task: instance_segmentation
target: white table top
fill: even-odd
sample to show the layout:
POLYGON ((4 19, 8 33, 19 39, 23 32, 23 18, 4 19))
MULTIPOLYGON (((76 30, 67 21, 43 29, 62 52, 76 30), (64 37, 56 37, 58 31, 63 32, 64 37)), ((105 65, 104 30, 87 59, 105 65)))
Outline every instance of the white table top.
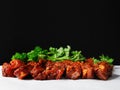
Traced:
POLYGON ((70 80, 66 79, 58 80, 42 80, 44 81, 38 80, 20 80, 16 78, 4 77, 2 76, 1 71, 1 65, 0 67, 0 90, 120 90, 120 66, 114 66, 114 68, 112 77, 108 78, 110 79, 106 81, 93 79, 86 79, 70 80))

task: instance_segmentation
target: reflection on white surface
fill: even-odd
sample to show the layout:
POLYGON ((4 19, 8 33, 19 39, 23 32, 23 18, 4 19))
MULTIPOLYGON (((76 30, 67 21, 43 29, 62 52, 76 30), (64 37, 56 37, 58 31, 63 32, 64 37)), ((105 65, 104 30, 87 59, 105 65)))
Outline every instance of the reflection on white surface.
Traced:
POLYGON ((120 66, 114 66, 114 68, 112 77, 108 78, 110 79, 106 81, 102 80, 90 79, 84 79, 72 80, 68 79, 56 80, 42 80, 44 81, 38 80, 20 80, 16 78, 3 77, 1 73, 1 65, 0 67, 0 90, 119 90, 120 86, 120 66))

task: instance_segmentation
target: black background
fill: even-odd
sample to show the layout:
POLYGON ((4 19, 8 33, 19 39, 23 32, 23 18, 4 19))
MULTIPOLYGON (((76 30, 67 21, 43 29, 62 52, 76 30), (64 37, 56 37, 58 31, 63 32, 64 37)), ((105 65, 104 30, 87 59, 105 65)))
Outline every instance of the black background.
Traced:
POLYGON ((108 55, 109 56, 115 59, 114 64, 118 65, 119 63, 120 65, 120 50, 119 37, 120 39, 119 32, 120 27, 119 16, 119 3, 117 2, 110 1, 106 2, 102 1, 98 2, 94 2, 90 1, 90 2, 85 1, 79 2, 64 2, 60 1, 60 2, 53 1, 49 0, 51 1, 41 2, 35 2, 31 1, 27 2, 18 2, 10 1, 1 3, 3 4, 3 5, 1 9, 1 24, 2 22, 0 29, 0 64, 1 64, 6 61, 10 61, 11 55, 15 53, 17 51, 19 52, 28 51, 32 49, 37 45, 38 45, 46 49, 50 46, 59 47, 61 46, 66 47, 66 45, 70 45, 74 50, 82 50, 83 55, 87 57, 97 57, 102 54, 108 55))

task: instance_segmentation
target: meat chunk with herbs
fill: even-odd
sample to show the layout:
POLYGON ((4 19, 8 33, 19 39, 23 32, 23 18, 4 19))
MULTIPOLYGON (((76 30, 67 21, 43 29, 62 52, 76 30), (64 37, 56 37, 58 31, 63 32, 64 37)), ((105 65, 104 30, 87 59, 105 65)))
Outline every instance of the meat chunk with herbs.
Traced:
POLYGON ((98 63, 94 65, 94 70, 96 77, 102 80, 107 80, 112 74, 112 72, 113 66, 109 64, 108 63, 103 61, 103 62, 98 63))
POLYGON ((66 75, 65 73, 66 77, 67 78, 72 79, 76 79, 80 78, 81 74, 81 67, 80 62, 71 62, 67 61, 66 63, 65 61, 66 67, 66 75))
POLYGON ((42 80, 46 79, 46 75, 43 75, 42 72, 46 69, 44 68, 39 64, 36 64, 33 68, 30 73, 31 73, 32 77, 36 80, 42 80))
POLYGON ((23 65, 25 65, 25 63, 19 60, 14 60, 10 61, 10 63, 3 63, 2 68, 2 75, 8 77, 15 77, 14 72, 15 70, 23 65))
POLYGON ((94 77, 94 69, 91 65, 90 63, 86 62, 81 64, 82 72, 82 79, 93 79, 94 77))
POLYGON ((10 61, 10 64, 13 69, 16 69, 26 64, 22 61, 20 60, 15 59, 17 60, 14 60, 10 61))
POLYGON ((63 75, 65 70, 64 65, 62 62, 56 62, 54 63, 55 64, 51 63, 53 66, 47 64, 46 68, 45 73, 47 77, 47 79, 50 79, 48 80, 53 79, 61 79, 63 75))
POLYGON ((14 75, 18 78, 20 79, 24 79, 26 77, 30 74, 30 70, 28 65, 23 65, 25 66, 22 66, 18 68, 14 71, 14 75))
POLYGON ((2 66, 2 75, 6 77, 14 77, 14 73, 13 75, 14 72, 14 69, 12 67, 9 63, 4 63, 2 66))

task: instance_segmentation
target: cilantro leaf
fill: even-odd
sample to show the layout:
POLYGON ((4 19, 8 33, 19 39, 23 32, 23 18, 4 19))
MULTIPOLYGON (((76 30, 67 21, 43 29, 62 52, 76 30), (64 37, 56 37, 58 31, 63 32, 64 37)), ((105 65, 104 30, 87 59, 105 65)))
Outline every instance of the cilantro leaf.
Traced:
POLYGON ((105 61, 109 63, 110 64, 112 64, 114 60, 115 59, 108 57, 110 56, 106 56, 102 54, 100 57, 99 55, 99 57, 101 61, 105 61))
POLYGON ((24 61, 26 61, 27 57, 27 54, 26 53, 22 53, 16 52, 12 57, 11 59, 14 60, 14 59, 18 59, 24 61))
POLYGON ((85 60, 85 58, 81 53, 81 51, 72 51, 71 53, 72 55, 70 59, 74 61, 81 61, 85 60))
POLYGON ((42 48, 38 46, 37 45, 34 49, 27 53, 28 61, 38 61, 38 55, 42 50, 42 48))

